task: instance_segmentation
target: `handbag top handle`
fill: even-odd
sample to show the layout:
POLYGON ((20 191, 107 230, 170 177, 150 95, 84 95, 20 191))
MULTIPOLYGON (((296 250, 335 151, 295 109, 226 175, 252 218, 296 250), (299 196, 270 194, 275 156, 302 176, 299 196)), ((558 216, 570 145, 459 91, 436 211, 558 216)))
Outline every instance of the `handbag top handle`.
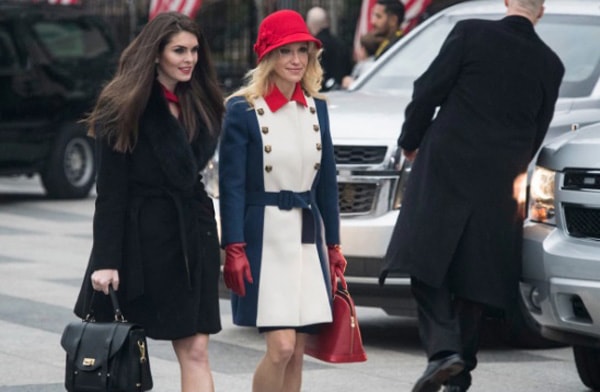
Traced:
POLYGON ((121 310, 120 307, 116 293, 113 288, 111 283, 109 286, 109 292, 115 315, 115 320, 118 321, 124 322, 127 320, 125 320, 121 310))
MULTIPOLYGON (((121 310, 115 290, 114 291, 113 287, 111 283, 108 287, 109 289, 109 293, 114 312, 114 317, 115 321, 122 322, 127 322, 121 310)), ((86 321, 95 321, 93 306, 95 295, 98 293, 94 290, 91 297, 89 309, 87 314, 85 318, 86 321)))

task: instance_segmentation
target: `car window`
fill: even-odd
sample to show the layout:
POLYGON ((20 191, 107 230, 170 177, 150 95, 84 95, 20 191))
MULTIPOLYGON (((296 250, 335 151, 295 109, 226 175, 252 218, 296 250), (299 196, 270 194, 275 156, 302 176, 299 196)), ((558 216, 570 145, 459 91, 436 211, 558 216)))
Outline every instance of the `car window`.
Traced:
POLYGON ((85 24, 75 21, 40 21, 33 24, 33 29, 38 39, 55 60, 65 60, 88 59, 97 57, 110 51, 110 46, 106 39, 96 26, 89 24, 85 24))
POLYGON ((560 57, 565 67, 565 73, 560 93, 560 97, 582 97, 590 95, 600 75, 600 18, 578 16, 560 17, 553 15, 546 15, 540 22, 537 28, 537 32, 542 38, 560 57))
MULTIPOLYGON (((600 39, 592 39, 592 37, 600 37, 600 18, 582 15, 572 16, 546 15, 538 23, 536 30, 542 39, 554 50, 564 63, 566 71, 560 91, 559 97, 582 97, 589 96, 600 76, 600 39)), ((470 14, 459 17, 443 16, 415 34, 407 36, 404 42, 394 48, 395 52, 376 68, 358 89, 372 91, 412 90, 414 81, 424 72, 439 51, 444 40, 458 20, 473 18, 470 14)), ((496 14, 477 15, 477 19, 500 19, 504 15, 496 14)))
POLYGON ((428 26, 413 36, 409 35, 403 40, 410 40, 390 57, 380 66, 376 70, 360 89, 376 91, 381 90, 411 90, 414 82, 427 68, 439 51, 444 40, 454 25, 454 21, 450 21, 449 18, 441 18, 428 26))

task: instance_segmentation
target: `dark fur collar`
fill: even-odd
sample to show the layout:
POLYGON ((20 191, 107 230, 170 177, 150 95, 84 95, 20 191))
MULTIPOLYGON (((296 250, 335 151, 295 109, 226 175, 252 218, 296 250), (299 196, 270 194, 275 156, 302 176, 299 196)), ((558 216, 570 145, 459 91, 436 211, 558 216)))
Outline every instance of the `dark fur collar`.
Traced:
POLYGON ((177 189, 190 189, 197 180, 199 173, 214 153, 217 141, 210 137, 204 124, 200 123, 194 141, 190 144, 187 140, 186 132, 177 119, 172 116, 169 110, 165 99, 158 83, 154 83, 153 89, 140 123, 140 132, 144 132, 148 137, 159 162, 170 183, 177 189))

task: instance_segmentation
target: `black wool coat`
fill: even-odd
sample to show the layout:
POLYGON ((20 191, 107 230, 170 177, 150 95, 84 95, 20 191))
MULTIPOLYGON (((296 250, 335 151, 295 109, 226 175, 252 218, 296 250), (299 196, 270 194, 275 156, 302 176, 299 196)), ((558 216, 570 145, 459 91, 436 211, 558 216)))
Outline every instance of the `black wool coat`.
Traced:
POLYGON ((418 150, 408 182, 402 206, 385 259, 381 279, 392 271, 406 272, 433 287, 439 287, 445 280, 459 296, 502 308, 510 308, 517 297, 520 271, 520 228, 522 223, 517 214, 517 204, 513 197, 513 183, 518 174, 523 173, 543 140, 552 117, 564 69, 560 59, 537 35, 531 22, 522 16, 508 16, 498 21, 468 20, 457 23, 429 68, 415 83, 412 102, 406 108, 405 118, 398 144, 405 150, 418 150))
POLYGON ((323 50, 321 57, 321 63, 324 73, 323 78, 324 90, 328 89, 332 86, 324 86, 330 79, 334 80, 336 85, 340 86, 343 78, 346 76, 351 74, 353 65, 352 58, 352 54, 350 48, 345 45, 343 41, 336 36, 332 34, 330 30, 327 28, 320 31, 315 37, 322 42, 323 50))
POLYGON ((94 217, 93 249, 75 309, 77 315, 84 318, 91 305, 97 318, 104 319, 113 317, 110 302, 101 292, 94 293, 89 276, 97 269, 118 269, 120 277, 119 298, 125 317, 144 326, 150 337, 161 339, 174 339, 193 335, 198 332, 215 333, 221 329, 218 302, 218 284, 220 263, 218 238, 212 201, 205 192, 200 173, 215 152, 217 139, 209 134, 204 124, 200 124, 196 138, 190 143, 179 121, 171 115, 159 85, 155 83, 149 101, 140 121, 138 141, 131 152, 123 153, 115 151, 105 137, 96 141, 98 167, 97 194, 94 217))

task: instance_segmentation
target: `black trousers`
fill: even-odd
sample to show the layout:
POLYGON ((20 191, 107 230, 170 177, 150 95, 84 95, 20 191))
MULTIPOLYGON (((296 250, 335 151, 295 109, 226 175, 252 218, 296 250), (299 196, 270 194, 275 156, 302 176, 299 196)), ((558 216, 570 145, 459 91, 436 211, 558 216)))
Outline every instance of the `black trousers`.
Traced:
POLYGON ((465 362, 465 370, 449 380, 447 384, 458 385, 467 390, 471 384, 471 377, 470 372, 478 365, 476 356, 479 348, 479 340, 483 309, 483 305, 472 301, 455 297, 446 282, 438 288, 427 285, 413 277, 411 281, 411 289, 418 306, 418 314, 419 334, 429 360, 451 353, 459 353, 465 362))

